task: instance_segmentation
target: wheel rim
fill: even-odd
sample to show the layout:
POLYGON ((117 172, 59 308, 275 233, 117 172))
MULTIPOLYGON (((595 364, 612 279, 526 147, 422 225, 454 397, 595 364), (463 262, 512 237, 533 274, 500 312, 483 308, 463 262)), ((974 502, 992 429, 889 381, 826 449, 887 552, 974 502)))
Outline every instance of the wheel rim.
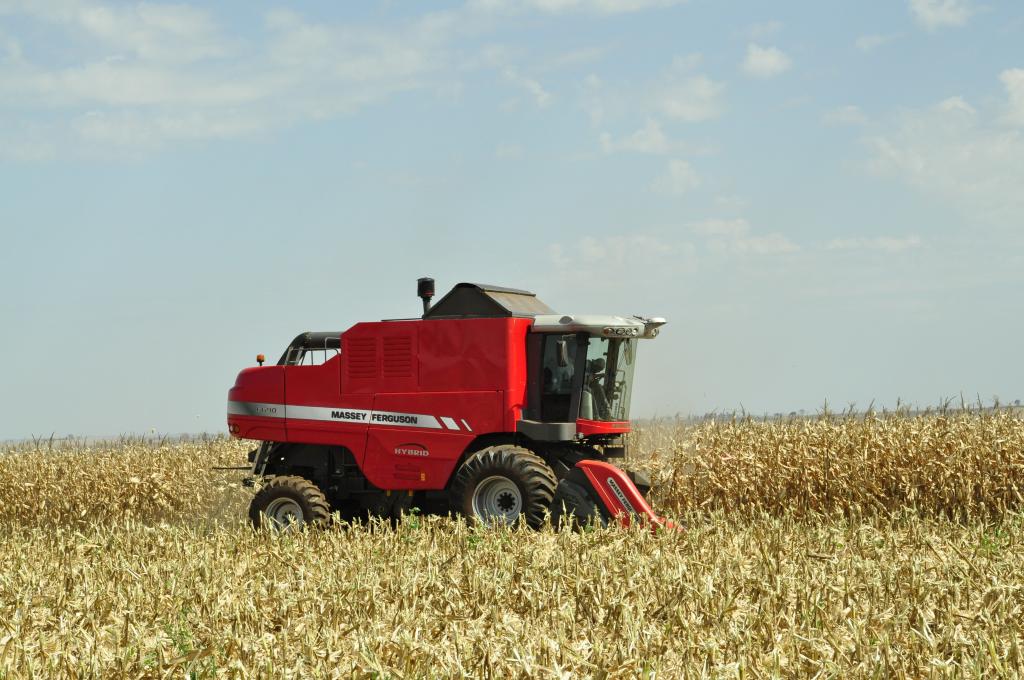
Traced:
POLYGON ((522 511, 523 505, 522 493, 519 488, 511 479, 501 476, 491 476, 480 482, 475 489, 472 500, 474 515, 483 522, 511 525, 517 520, 522 511))
POLYGON ((277 498, 270 502, 264 511, 264 513, 273 528, 280 530, 289 530, 297 527, 303 523, 304 517, 301 506, 294 500, 290 498, 277 498))

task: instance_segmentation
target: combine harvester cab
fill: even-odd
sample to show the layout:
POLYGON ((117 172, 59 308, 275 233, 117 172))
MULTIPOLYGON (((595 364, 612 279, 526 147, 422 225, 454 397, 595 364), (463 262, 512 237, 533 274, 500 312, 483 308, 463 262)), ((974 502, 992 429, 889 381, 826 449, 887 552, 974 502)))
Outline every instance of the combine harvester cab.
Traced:
POLYGON ((249 510, 253 524, 283 527, 304 523, 325 524, 333 511, 345 518, 372 515, 395 518, 414 505, 430 512, 450 510, 480 522, 541 526, 548 511, 556 522, 643 522, 655 527, 671 526, 653 512, 643 497, 651 486, 645 475, 621 470, 606 461, 625 456, 638 340, 654 338, 665 321, 659 318, 559 315, 528 291, 465 283, 458 284, 432 307, 433 279, 420 279, 418 289, 425 310, 421 318, 359 323, 344 332, 303 333, 296 337, 275 365, 244 368, 228 395, 228 430, 233 436, 262 442, 250 455, 252 478, 263 480, 249 510))

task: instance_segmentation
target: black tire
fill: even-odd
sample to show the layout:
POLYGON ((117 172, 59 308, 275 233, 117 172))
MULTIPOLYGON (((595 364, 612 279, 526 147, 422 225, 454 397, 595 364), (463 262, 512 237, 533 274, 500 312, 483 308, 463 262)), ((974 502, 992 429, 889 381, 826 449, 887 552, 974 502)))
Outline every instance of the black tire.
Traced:
POLYGON ((450 487, 449 496, 452 510, 472 521, 487 523, 495 522, 513 524, 521 521, 533 528, 538 528, 544 523, 545 515, 549 510, 557 482, 554 472, 544 460, 527 449, 511 445, 500 445, 486 448, 472 454, 457 470, 450 487), (489 507, 497 511, 492 514, 486 513, 489 507))
POLYGON ((250 504, 249 513, 250 520, 255 528, 266 527, 277 530, 286 530, 300 528, 304 525, 318 527, 326 526, 330 519, 330 507, 322 491, 311 481, 299 476, 274 476, 266 478, 264 485, 256 494, 250 504))
POLYGON ((366 511, 367 518, 377 518, 388 521, 393 529, 397 528, 403 514, 409 514, 413 505, 413 496, 403 491, 396 491, 388 493, 382 491, 378 493, 369 505, 366 511))
POLYGON ((608 527, 608 519, 588 492, 579 484, 564 479, 558 484, 551 508, 551 522, 555 529, 567 526, 573 529, 578 529, 588 526, 593 522, 593 526, 608 527))

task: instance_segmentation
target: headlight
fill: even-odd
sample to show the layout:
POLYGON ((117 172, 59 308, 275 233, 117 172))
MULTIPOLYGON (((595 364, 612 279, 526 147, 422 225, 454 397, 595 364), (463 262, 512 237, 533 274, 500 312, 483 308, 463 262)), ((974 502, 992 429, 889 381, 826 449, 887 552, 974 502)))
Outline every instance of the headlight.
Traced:
POLYGON ((602 331, 602 335, 609 337, 635 337, 639 335, 639 329, 635 327, 605 327, 602 331))

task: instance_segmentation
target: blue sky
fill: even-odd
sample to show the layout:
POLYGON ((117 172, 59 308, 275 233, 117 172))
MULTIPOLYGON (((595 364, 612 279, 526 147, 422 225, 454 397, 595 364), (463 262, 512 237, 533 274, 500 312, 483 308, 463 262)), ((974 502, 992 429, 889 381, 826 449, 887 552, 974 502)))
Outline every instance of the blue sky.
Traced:
POLYGON ((0 438, 37 434, 223 431, 225 390, 258 351, 274 357, 299 330, 343 329, 358 321, 416 314, 415 277, 433 275, 442 290, 463 279, 530 288, 560 311, 663 315, 671 320, 661 338, 642 347, 633 415, 694 413, 743 407, 757 413, 857 404, 934 403, 945 397, 1024 399, 1024 303, 1024 5, 970 0, 757 3, 656 0, 483 0, 464 3, 260 3, 183 4, 0 0, 0 352, 8 358, 0 388, 0 438))

